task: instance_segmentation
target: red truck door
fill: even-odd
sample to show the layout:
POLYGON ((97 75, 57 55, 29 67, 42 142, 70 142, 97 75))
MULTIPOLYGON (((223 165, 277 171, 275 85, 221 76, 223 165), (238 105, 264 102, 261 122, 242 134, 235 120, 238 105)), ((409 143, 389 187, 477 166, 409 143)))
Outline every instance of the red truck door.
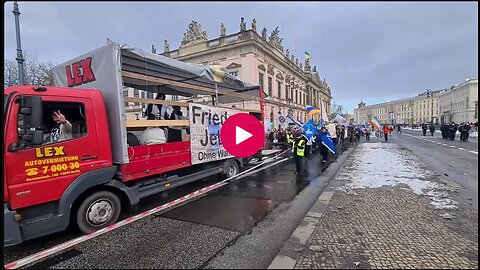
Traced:
MULTIPOLYGON (((11 209, 15 209, 52 201, 59 200, 69 184, 81 174, 91 170, 100 168, 103 161, 98 158, 99 145, 97 141, 96 124, 91 100, 87 98, 75 97, 69 97, 43 96, 43 127, 46 137, 44 143, 40 146, 28 146, 24 149, 11 152, 5 151, 5 161, 6 179, 8 183, 8 189, 11 209), (48 138, 49 133, 56 124, 52 117, 52 110, 59 110, 72 125, 72 138, 62 141, 50 142, 48 138)), ((18 135, 22 128, 22 115, 18 115, 19 103, 13 103, 8 114, 5 144, 5 149, 11 144, 17 142, 18 135)))

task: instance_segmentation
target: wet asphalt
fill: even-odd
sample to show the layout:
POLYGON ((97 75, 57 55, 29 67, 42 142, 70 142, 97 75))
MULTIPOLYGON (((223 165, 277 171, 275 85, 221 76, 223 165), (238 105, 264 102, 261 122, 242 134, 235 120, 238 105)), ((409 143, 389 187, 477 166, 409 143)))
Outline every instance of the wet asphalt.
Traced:
MULTIPOLYGON (((267 218, 269 214, 293 200, 310 182, 316 179, 328 164, 321 164, 318 154, 314 154, 306 164, 307 172, 303 175, 294 175, 295 165, 292 159, 268 168, 240 178, 200 198, 167 212, 147 217, 143 219, 82 243, 68 250, 27 266, 27 268, 57 269, 62 268, 190 268, 235 267, 225 262, 214 266, 226 249, 247 238, 259 223, 267 218)), ((4 250, 4 264, 8 263, 80 236, 79 232, 73 227, 66 231, 26 242, 4 250)), ((185 195, 221 180, 221 177, 213 177, 202 181, 198 181, 170 191, 166 194, 151 196, 142 200, 137 211, 125 213, 122 218, 134 215, 185 195)), ((243 262, 254 258, 236 258, 243 262)), ((266 237, 276 237, 274 234, 266 237)))
POLYGON ((453 141, 442 139, 441 136, 430 136, 422 137, 421 132, 411 131, 403 132, 403 134, 393 134, 392 141, 401 145, 407 148, 429 165, 432 170, 438 172, 439 176, 448 181, 458 184, 461 188, 454 198, 456 200, 460 202, 464 201, 478 210, 478 142, 471 140, 467 142, 462 142, 457 139, 453 141), (418 138, 425 138, 434 142, 426 141, 418 138), (477 154, 472 153, 468 151, 475 151, 477 154), (407 136, 407 134, 416 137, 407 136), (442 144, 434 143, 437 142, 442 144))

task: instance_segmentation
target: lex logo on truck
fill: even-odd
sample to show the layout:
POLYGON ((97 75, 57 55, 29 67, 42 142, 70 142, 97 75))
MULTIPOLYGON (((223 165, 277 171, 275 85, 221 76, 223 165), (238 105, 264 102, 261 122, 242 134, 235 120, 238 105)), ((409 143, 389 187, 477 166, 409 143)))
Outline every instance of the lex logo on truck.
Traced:
POLYGON ((70 87, 78 86, 84 84, 95 81, 96 80, 95 75, 92 69, 92 57, 88 57, 77 62, 71 64, 66 66, 67 85, 70 87))
POLYGON ((36 148, 36 156, 37 158, 48 157, 57 156, 61 156, 65 155, 64 150, 63 152, 64 146, 60 146, 56 147, 55 146, 53 147, 46 147, 42 149, 40 148, 36 148))

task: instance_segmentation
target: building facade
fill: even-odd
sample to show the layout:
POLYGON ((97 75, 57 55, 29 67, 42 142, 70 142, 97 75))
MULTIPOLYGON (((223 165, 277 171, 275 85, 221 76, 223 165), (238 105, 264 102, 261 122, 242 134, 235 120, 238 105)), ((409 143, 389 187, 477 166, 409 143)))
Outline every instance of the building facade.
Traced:
POLYGON ((457 123, 468 122, 478 122, 478 79, 467 79, 465 82, 454 87, 449 91, 443 94, 439 98, 440 110, 439 114, 440 122, 448 124, 453 122, 457 123))
POLYGON ((429 90, 413 97, 367 106, 362 101, 354 111, 354 120, 358 123, 367 123, 370 115, 377 117, 381 124, 408 124, 412 125, 431 122, 438 123, 439 121, 439 96, 443 93, 447 91, 447 89, 440 89, 442 90, 430 91, 429 90))
MULTIPOLYGON (((180 61, 208 65, 218 65, 226 69, 228 73, 232 74, 249 83, 261 86, 267 94, 265 101, 265 120, 271 122, 273 127, 278 127, 278 115, 288 115, 293 118, 302 121, 306 119, 306 106, 325 107, 327 112, 330 113, 331 99, 331 91, 325 79, 321 80, 320 75, 315 67, 311 67, 310 59, 302 63, 287 50, 284 51, 282 43, 283 39, 279 35, 278 26, 267 38, 267 31, 264 27, 260 36, 257 32, 255 19, 252 23, 251 29, 247 30, 246 25, 242 18, 239 32, 227 35, 226 30, 222 23, 219 37, 209 40, 205 31, 201 30, 201 25, 193 20, 183 37, 182 45, 178 49, 170 50, 167 42, 165 42, 163 55, 180 61)), ((252 101, 244 101, 234 105, 238 108, 259 109, 259 103, 252 101)))

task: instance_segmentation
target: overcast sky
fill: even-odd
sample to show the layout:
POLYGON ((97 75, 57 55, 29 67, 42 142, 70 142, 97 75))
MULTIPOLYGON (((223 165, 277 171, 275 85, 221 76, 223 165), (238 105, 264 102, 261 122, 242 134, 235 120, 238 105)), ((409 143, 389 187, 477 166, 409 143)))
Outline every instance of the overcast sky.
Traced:
MULTIPOLYGON (((167 3, 145 2, 83 2, 23 2, 19 1, 22 49, 41 61, 52 61, 58 64, 106 44, 107 37, 118 43, 147 50, 155 43, 158 52, 163 51, 163 40, 168 40, 172 49, 177 49, 191 20, 198 21, 211 39, 219 36, 221 21, 226 25, 227 34, 239 31, 240 17, 244 16, 249 30, 252 19, 256 19, 258 33, 265 26, 269 33, 278 25, 284 45, 300 59, 304 60, 304 51, 308 51, 322 78, 326 78, 332 90, 333 101, 344 106, 350 113, 362 99, 367 105, 415 95, 426 89, 439 89, 463 82, 468 77, 478 78, 478 2, 425 2, 421 3, 407 2, 400 3, 298 2, 293 3, 257 2, 213 3, 171 2, 167 3)), ((12 13, 13 2, 6 2, 5 7, 4 46, 6 59, 14 59, 16 52, 14 17, 12 13)))

